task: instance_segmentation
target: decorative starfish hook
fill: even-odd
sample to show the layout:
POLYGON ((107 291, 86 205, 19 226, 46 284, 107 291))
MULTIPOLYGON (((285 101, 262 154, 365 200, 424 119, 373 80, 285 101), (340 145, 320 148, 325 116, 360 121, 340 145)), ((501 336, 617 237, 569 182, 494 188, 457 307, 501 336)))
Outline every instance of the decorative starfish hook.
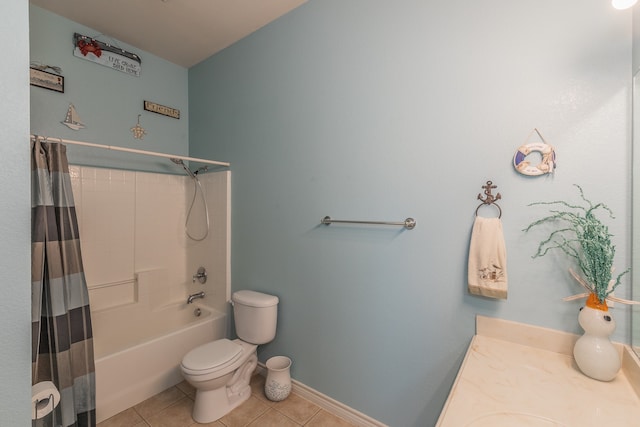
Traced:
POLYGON ((137 125, 131 128, 130 131, 133 132, 133 135, 135 139, 143 139, 144 137, 147 133, 145 129, 140 125, 140 114, 138 114, 138 118, 137 125))

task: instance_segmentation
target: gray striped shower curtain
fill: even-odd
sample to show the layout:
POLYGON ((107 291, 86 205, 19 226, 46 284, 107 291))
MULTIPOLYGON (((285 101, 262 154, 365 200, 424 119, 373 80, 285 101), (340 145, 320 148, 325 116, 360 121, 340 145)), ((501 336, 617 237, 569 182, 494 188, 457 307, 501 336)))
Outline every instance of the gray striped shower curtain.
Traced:
POLYGON ((95 373, 91 322, 88 293, 82 264, 79 235, 65 145, 45 142, 36 137, 31 143, 32 241, 32 384, 44 381, 52 381, 60 392, 60 402, 54 412, 33 422, 32 426, 95 426, 95 373))

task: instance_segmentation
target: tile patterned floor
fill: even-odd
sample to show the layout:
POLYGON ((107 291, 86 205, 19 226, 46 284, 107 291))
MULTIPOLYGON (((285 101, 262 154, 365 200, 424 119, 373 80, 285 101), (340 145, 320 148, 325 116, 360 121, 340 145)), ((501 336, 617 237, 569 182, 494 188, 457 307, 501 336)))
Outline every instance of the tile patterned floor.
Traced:
POLYGON ((200 426, 225 427, 346 427, 354 425, 326 411, 309 401, 293 393, 285 400, 281 402, 271 402, 264 395, 264 377, 260 375, 254 375, 251 382, 252 396, 245 402, 237 408, 217 421, 206 424, 198 424, 192 419, 191 414, 196 390, 187 383, 183 382, 160 393, 139 404, 120 413, 98 424, 97 427, 196 427, 200 426))

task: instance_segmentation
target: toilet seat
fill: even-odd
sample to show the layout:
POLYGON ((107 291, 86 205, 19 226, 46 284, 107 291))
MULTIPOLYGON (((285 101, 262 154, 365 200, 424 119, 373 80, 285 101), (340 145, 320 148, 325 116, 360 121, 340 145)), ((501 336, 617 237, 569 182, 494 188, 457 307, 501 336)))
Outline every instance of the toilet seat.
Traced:
POLYGON ((204 344, 192 350, 184 356, 181 365, 183 372, 186 374, 195 376, 204 375, 225 370, 225 368, 235 368, 234 363, 238 361, 243 355, 243 346, 235 342, 228 339, 221 339, 204 344))

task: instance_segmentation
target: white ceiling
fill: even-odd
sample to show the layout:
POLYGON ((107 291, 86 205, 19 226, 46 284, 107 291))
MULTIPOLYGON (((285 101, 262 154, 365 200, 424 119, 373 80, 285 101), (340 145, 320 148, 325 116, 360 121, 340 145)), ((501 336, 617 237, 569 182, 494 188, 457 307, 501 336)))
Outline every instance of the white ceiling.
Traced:
POLYGON ((304 3, 307 0, 92 0, 30 0, 30 3, 96 30, 98 34, 82 34, 91 37, 104 34, 96 40, 108 42, 115 40, 123 42, 184 67, 189 68, 255 31, 304 3))

